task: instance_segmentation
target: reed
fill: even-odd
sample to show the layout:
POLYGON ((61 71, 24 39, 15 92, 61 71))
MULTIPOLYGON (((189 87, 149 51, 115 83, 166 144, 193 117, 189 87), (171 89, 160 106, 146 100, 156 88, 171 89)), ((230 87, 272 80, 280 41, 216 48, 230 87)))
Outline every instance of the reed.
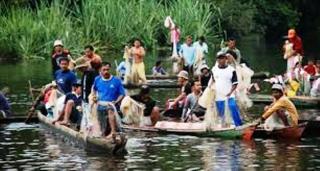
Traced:
POLYGON ((111 0, 83 0, 82 3, 71 10, 60 0, 55 0, 50 5, 43 3, 39 5, 35 11, 28 8, 4 8, 6 11, 1 11, 0 22, 0 48, 5 47, 9 47, 18 53, 24 59, 44 59, 48 57, 52 49, 52 44, 55 39, 62 39, 66 47, 71 50, 73 56, 79 56, 85 44, 93 44, 100 53, 105 54, 111 49, 119 52, 128 41, 134 37, 141 38, 148 50, 158 45, 158 35, 169 35, 169 31, 164 29, 163 22, 166 16, 171 15, 175 21, 180 26, 183 36, 191 34, 195 37, 202 35, 207 37, 209 44, 217 42, 221 30, 221 26, 219 22, 219 9, 201 1, 179 0, 173 1, 169 1, 165 5, 162 1, 150 0, 137 0, 131 1, 121 0, 117 1, 111 0))

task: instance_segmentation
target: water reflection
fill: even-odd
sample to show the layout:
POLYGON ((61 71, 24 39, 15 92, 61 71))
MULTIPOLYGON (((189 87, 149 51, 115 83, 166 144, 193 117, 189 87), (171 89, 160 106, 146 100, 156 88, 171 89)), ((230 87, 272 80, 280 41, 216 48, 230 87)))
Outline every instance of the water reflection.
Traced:
POLYGON ((192 136, 161 135, 146 133, 129 133, 129 138, 127 146, 128 154, 123 157, 114 157, 93 153, 87 153, 83 148, 72 146, 67 142, 61 141, 61 135, 55 135, 50 133, 38 125, 10 124, 0 128, 0 170, 8 169, 31 170, 191 170, 287 170, 315 170, 319 169, 320 163, 320 150, 318 142, 320 138, 310 139, 303 139, 299 142, 284 142, 272 140, 267 140, 257 139, 254 141, 226 140, 213 138, 200 138, 192 136))

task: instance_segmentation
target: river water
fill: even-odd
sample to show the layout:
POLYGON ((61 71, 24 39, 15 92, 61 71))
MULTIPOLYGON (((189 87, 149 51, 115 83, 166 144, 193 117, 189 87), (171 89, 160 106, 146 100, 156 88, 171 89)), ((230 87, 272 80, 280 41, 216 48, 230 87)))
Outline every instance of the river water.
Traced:
MULTIPOLYGON (((239 140, 227 140, 212 138, 200 138, 189 136, 162 135, 139 133, 129 133, 129 138, 127 146, 128 154, 123 157, 113 157, 87 152, 81 148, 72 145, 68 142, 63 142, 58 135, 50 133, 39 124, 28 125, 21 123, 12 123, 5 125, 0 125, 0 170, 191 170, 314 170, 318 170, 320 166, 320 151, 319 138, 309 138, 296 142, 284 142, 269 140, 255 139, 254 141, 246 142, 239 140)), ((11 89, 9 96, 15 115, 24 115, 31 101, 28 90, 28 80, 30 80, 33 87, 39 87, 51 80, 50 76, 51 70, 49 62, 40 61, 0 64, 0 88, 7 86, 11 89)), ((242 40, 239 46, 243 56, 248 60, 255 71, 269 71, 273 73, 280 73, 285 70, 285 62, 282 58, 279 44, 265 44, 263 40, 255 38, 248 38, 242 40)), ((161 104, 176 93, 176 89, 154 89, 151 94, 161 104)), ((302 109, 298 111, 306 117, 316 117, 320 114, 320 110, 310 109, 302 109)), ((148 57, 147 72, 149 72, 158 55, 162 58, 162 53, 154 53, 148 57)), ((121 60, 121 55, 115 55, 104 59, 111 61, 115 59, 121 60)), ((255 106, 252 113, 261 113, 262 106, 255 106)), ((208 57, 209 63, 213 63, 213 57, 208 57)), ((170 61, 165 61, 165 67, 170 65, 170 61)))

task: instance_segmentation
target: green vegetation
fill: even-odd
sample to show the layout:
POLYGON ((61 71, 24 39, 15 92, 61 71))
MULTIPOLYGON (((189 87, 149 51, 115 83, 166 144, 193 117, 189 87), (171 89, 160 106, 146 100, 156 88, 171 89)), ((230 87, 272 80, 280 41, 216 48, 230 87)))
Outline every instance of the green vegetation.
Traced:
MULTIPOLYGON (((55 39, 62 39, 66 47, 76 56, 80 55, 84 45, 89 44, 93 44, 101 54, 111 49, 120 50, 132 37, 138 37, 142 39, 147 48, 154 48, 158 43, 158 38, 162 35, 169 36, 169 31, 163 25, 164 20, 167 15, 172 15, 174 20, 181 28, 183 38, 187 33, 194 36, 205 35, 210 42, 215 42, 219 41, 219 32, 222 30, 219 23, 219 9, 215 7, 209 6, 206 2, 185 0, 178 0, 165 3, 154 1, 145 0, 127 1, 101 0, 84 0, 70 8, 62 1, 56 0, 49 4, 42 3, 34 9, 17 7, 13 5, 9 7, 1 9, 0 24, 1 29, 0 34, 0 47, 9 47, 8 52, 16 52, 16 55, 25 59, 43 58, 48 57, 52 49, 52 44, 55 39)), ((8 49, 4 48, 5 52, 8 49)))

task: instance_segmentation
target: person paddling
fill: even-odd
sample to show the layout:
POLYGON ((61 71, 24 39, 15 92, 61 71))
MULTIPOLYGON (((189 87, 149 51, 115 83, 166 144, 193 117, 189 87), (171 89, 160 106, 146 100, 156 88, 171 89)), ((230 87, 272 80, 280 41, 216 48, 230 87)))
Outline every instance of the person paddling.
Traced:
POLYGON ((280 127, 289 126, 297 126, 299 117, 297 110, 295 106, 289 99, 289 98, 284 95, 283 87, 279 84, 274 84, 272 87, 272 95, 274 99, 274 101, 270 106, 266 106, 265 109, 264 113, 262 114, 261 121, 265 121, 267 125, 267 127, 273 127, 282 126, 280 127))

